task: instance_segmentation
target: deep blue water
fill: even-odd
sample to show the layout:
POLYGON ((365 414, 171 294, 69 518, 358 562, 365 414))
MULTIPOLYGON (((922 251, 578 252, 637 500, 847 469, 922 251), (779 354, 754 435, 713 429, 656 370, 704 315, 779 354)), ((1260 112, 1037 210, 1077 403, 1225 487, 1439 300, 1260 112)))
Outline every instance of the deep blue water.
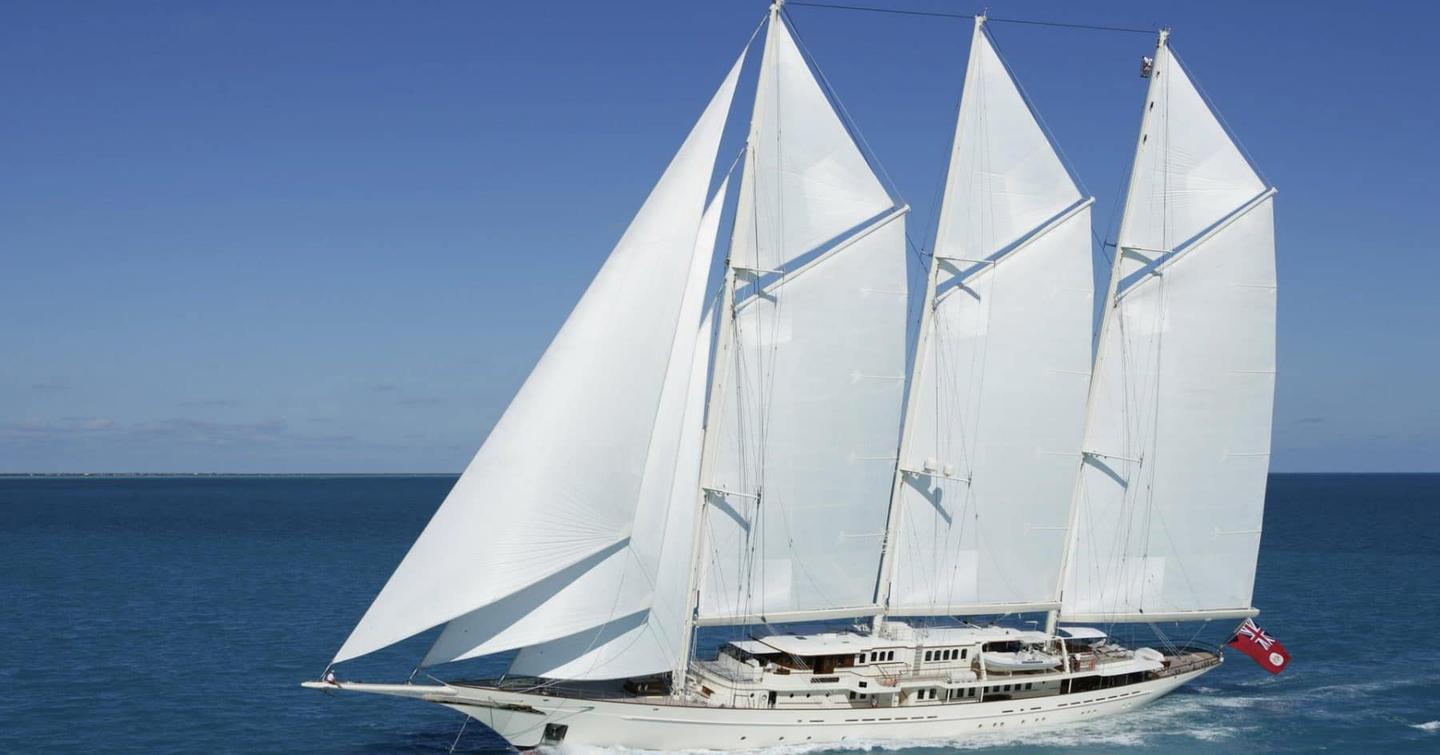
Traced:
MULTIPOLYGON (((451 477, 315 477, 275 478, 0 479, 0 752, 445 752, 460 730, 460 715, 422 703, 357 696, 334 698, 296 685, 317 675, 449 488, 451 477)), ((1217 671, 1137 715, 1022 736, 963 742, 960 747, 990 746, 1007 752, 1440 752, 1440 476, 1280 475, 1272 477, 1256 595, 1261 624, 1286 643, 1294 656, 1292 669, 1273 679, 1238 654, 1217 671)), ((402 678, 424 650, 423 637, 348 666, 347 678, 402 678)), ((502 745, 477 725, 463 733, 457 752, 489 752, 502 745)), ((935 754, 949 749, 932 745, 905 751, 935 754)))

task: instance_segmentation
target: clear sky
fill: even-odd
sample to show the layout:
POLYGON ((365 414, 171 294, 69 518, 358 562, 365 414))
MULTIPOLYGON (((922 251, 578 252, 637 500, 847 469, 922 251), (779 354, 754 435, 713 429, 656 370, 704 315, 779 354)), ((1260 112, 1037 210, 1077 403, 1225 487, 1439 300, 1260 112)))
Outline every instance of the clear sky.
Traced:
MULTIPOLYGON (((174 2, 126 3, 7 2, 0 33, 0 399, 0 471, 459 471, 473 453, 639 205, 759 19, 765 2, 174 2)), ((1075 2, 990 0, 991 16, 1174 29, 1173 46, 1279 191, 1280 345, 1274 467, 1278 471, 1440 471, 1440 283, 1435 30, 1440 14, 1437 3, 1273 2, 1075 2)), ((968 49, 969 21, 791 7, 795 26, 913 210, 912 234, 926 242, 968 49)), ((991 32, 1098 204, 1095 219, 1104 233, 1132 153, 1145 84, 1135 72, 1153 37, 996 23, 991 32)), ((968 14, 979 5, 945 0, 852 2, 968 14)))

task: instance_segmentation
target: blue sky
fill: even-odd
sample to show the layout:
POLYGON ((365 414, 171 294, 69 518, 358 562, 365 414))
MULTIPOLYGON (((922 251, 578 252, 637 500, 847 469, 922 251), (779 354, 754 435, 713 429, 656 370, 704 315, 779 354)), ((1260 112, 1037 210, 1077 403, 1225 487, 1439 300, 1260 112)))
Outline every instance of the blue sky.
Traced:
MULTIPOLYGON (((9 2, 0 34, 0 167, 0 471, 458 471, 472 454, 629 220, 765 9, 764 2, 124 3, 9 2)), ((1172 25, 1174 47, 1279 191, 1280 347, 1274 466, 1277 471, 1440 471, 1440 315, 1435 125, 1440 119, 1432 35, 1440 12, 1434 4, 1113 2, 1104 4, 991 0, 991 16, 1133 26, 1172 25)), ((969 21, 793 7, 794 24, 914 212, 912 234, 926 239, 967 53, 969 21)), ((1134 143, 1144 85, 1134 72, 1152 37, 996 23, 991 32, 1097 203, 1099 231, 1111 217, 1134 143)), ((937 0, 877 5, 965 13, 978 6, 937 0)))

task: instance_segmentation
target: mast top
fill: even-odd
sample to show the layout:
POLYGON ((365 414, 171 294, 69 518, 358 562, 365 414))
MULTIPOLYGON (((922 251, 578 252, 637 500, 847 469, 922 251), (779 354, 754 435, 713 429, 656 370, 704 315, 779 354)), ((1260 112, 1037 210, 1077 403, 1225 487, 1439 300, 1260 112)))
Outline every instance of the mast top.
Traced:
POLYGON ((1157 47, 1165 47, 1171 31, 1169 27, 1162 27, 1158 32, 1158 38, 1157 47))

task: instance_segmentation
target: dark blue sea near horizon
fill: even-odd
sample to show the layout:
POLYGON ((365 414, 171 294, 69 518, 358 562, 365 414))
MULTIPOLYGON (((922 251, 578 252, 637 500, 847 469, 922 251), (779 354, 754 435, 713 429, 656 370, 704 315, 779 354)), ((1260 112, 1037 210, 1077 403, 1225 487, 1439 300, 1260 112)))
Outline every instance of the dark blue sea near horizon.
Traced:
MULTIPOLYGON (((317 676, 452 484, 450 477, 0 478, 0 752, 170 753, 175 752, 435 753, 449 750, 461 729, 462 716, 434 705, 365 696, 333 696, 300 688, 297 682, 317 676)), ((989 748, 1008 753, 1375 752, 1440 752, 1440 475, 1275 475, 1271 480, 1255 601, 1264 610, 1259 622, 1292 650, 1293 667, 1273 678, 1235 652, 1220 669, 1137 714, 1034 733, 994 738, 875 746, 917 754, 989 748)), ((423 636, 345 667, 348 678, 403 679, 424 650, 423 636)), ((456 752, 501 752, 505 744, 476 724, 460 735, 456 752)), ((1222 641, 1229 626, 1211 628, 1204 639, 1222 641)), ((1187 638, 1194 629, 1170 625, 1167 633, 1187 638)), ((494 671, 480 663, 463 673, 494 671)))

